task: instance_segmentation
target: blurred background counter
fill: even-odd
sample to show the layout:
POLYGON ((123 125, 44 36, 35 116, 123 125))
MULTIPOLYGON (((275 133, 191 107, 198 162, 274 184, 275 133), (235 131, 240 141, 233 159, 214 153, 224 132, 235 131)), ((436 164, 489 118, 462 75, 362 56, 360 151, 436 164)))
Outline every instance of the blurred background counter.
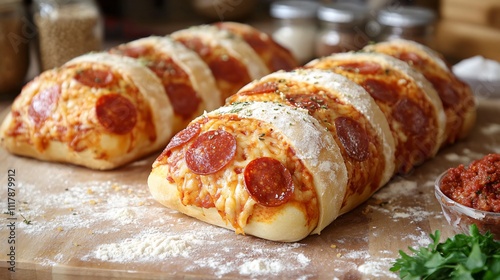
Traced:
POLYGON ((247 23, 274 36, 280 42, 296 52, 302 62, 333 52, 356 50, 371 42, 396 36, 420 40, 440 52, 453 64, 461 60, 478 55, 500 62, 500 0, 469 1, 465 0, 442 0, 438 1, 424 0, 358 0, 351 1, 329 0, 305 0, 308 7, 316 5, 315 12, 308 12, 302 2, 297 10, 280 7, 281 0, 193 0, 184 1, 162 0, 0 0, 0 96, 8 91, 10 97, 19 93, 19 86, 7 88, 6 80, 11 81, 14 74, 24 82, 28 81, 45 69, 55 67, 68 57, 58 60, 50 55, 61 55, 67 50, 70 43, 81 48, 75 50, 75 55, 90 50, 103 50, 121 43, 152 35, 164 35, 190 26, 221 21, 235 21, 247 23), (79 2, 91 8, 85 13, 76 13, 79 17, 59 9, 59 18, 52 13, 44 19, 39 16, 50 11, 55 12, 47 8, 56 4, 65 4, 79 2), (62 19, 64 15, 75 22, 70 33, 64 34, 47 23, 56 18, 62 19), (292 26, 300 21, 309 23, 309 29, 302 29, 301 33, 276 31, 284 25, 292 26), (25 11, 14 10, 12 5, 22 5, 25 11), (92 12, 92 7, 97 8, 98 18, 92 12), (44 59, 53 59, 55 63, 45 63, 44 59), (361 9, 349 7, 355 4, 361 9), (47 47, 44 53, 41 47, 47 47), (26 51, 29 44, 31 51, 26 51), (28 62, 29 68, 25 69, 28 62))

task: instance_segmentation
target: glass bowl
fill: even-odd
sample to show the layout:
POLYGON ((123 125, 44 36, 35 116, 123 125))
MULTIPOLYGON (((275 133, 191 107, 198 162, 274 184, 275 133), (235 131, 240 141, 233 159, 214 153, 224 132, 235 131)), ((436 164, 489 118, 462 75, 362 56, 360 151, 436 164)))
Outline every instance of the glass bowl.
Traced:
POLYGON ((465 206, 451 199, 442 193, 440 186, 443 178, 446 175, 447 171, 439 175, 435 182, 435 195, 441 206, 444 215, 447 221, 453 228, 456 233, 460 233, 469 234, 470 230, 470 225, 474 224, 478 227, 479 231, 483 234, 489 231, 496 240, 500 240, 500 213, 482 211, 465 206))

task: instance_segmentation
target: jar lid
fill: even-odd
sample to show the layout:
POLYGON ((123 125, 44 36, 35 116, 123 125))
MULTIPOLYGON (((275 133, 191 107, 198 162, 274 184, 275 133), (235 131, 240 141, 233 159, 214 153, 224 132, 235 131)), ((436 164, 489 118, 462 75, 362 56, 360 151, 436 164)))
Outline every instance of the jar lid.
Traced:
POLYGON ((315 18, 316 14, 319 4, 315 2, 307 1, 291 0, 293 1, 280 1, 271 3, 270 11, 271 15, 276 18, 286 19, 291 18, 315 18))
POLYGON ((321 6, 318 10, 317 14, 319 19, 324 21, 338 23, 343 23, 358 22, 364 20, 367 14, 368 10, 365 6, 358 4, 344 2, 346 3, 339 3, 321 6))
POLYGON ((436 17, 435 13, 431 10, 426 8, 418 7, 400 7, 396 8, 387 8, 379 11, 377 18, 379 23, 383 25, 398 27, 404 27, 419 26, 426 25, 433 22, 436 17))

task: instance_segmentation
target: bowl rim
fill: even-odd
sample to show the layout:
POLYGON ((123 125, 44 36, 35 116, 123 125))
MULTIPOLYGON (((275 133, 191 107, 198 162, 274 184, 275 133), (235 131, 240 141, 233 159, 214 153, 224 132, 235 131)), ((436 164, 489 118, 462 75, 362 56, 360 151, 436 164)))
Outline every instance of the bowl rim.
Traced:
POLYGON ((439 174, 434 183, 435 193, 436 197, 441 205, 448 208, 452 207, 456 210, 473 218, 481 220, 486 217, 500 219, 500 213, 480 210, 466 206, 452 199, 443 193, 440 188, 443 177, 448 173, 450 169, 449 169, 439 174))

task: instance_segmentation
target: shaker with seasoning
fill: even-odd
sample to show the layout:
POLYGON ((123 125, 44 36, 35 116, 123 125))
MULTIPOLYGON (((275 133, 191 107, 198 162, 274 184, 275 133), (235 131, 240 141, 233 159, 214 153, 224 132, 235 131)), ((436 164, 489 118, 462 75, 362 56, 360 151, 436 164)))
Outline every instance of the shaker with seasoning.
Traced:
POLYGON ((53 68, 61 65, 73 58, 92 51, 100 51, 102 47, 103 33, 103 25, 101 16, 97 4, 92 0, 34 0, 35 6, 34 21, 38 29, 38 47, 41 71, 53 68))
POLYGON ((272 36, 275 41, 289 49, 299 62, 303 63, 307 62, 314 57, 315 39, 317 31, 316 14, 318 6, 317 2, 294 0, 296 1, 279 1, 271 3, 270 13, 276 20, 275 28, 272 36))
POLYGON ((412 6, 404 6, 398 7, 386 8, 379 11, 377 17, 377 21, 381 26, 381 31, 377 41, 383 41, 393 39, 406 39, 415 41, 425 45, 429 45, 431 37, 433 33, 433 24, 436 18, 435 12, 427 8, 412 6))
POLYGON ((2 0, 0 3, 0 94, 8 93, 12 93, 20 89, 25 79, 29 65, 29 45, 31 33, 27 32, 25 24, 28 24, 26 16, 25 9, 21 0, 2 0))
POLYGON ((364 47, 371 39, 364 32, 364 26, 367 13, 367 8, 363 5, 345 2, 321 6, 318 10, 317 16, 320 21, 320 32, 319 30, 316 46, 316 56, 325 56, 334 53, 358 50, 364 47))

